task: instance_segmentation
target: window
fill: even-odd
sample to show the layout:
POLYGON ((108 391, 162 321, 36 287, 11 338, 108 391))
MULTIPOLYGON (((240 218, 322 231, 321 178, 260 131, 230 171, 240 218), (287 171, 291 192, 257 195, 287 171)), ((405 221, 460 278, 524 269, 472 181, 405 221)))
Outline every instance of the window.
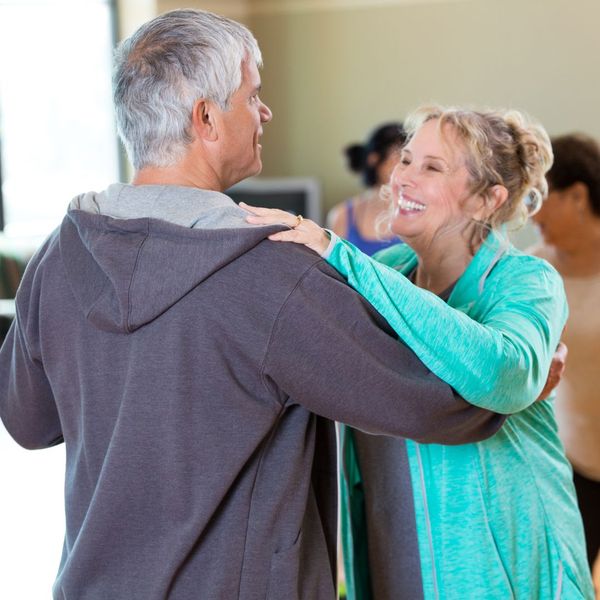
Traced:
MULTIPOLYGON (((114 33, 114 2, 106 0, 0 0, 0 222, 1 252, 3 245, 21 250, 26 246, 32 249, 59 224, 72 197, 93 189, 100 190, 119 179, 119 153, 111 101, 111 68, 114 33)), ((0 563, 2 567, 0 598, 49 598, 60 561, 64 531, 63 489, 65 457, 64 445, 40 452, 26 451, 15 444, 0 422, 0 563)))
POLYGON ((99 191, 119 178, 119 152, 111 100, 111 69, 114 34, 114 5, 106 0, 0 0, 0 118, 2 185, 2 216, 0 223, 8 237, 45 236, 59 223, 70 200, 77 194, 95 189, 99 191))

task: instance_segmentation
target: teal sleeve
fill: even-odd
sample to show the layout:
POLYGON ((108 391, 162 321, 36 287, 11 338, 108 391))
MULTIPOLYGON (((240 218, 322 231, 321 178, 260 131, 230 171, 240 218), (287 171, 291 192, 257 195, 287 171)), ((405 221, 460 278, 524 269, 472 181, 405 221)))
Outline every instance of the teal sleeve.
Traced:
POLYGON ((503 414, 518 412, 536 400, 546 381, 551 360, 566 319, 566 303, 562 283, 557 273, 542 260, 523 255, 516 258, 516 264, 498 265, 485 285, 484 311, 474 319, 458 309, 451 307, 431 292, 418 288, 396 270, 372 259, 347 242, 339 240, 326 260, 343 275, 351 285, 382 314, 401 338, 430 370, 449 384, 471 404, 503 414))

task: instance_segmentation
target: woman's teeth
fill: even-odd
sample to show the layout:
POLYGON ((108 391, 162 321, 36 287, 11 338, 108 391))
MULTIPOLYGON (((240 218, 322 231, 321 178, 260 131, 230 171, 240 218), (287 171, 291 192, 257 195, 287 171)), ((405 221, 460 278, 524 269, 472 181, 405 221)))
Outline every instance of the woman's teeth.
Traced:
POLYGON ((412 210, 421 211, 425 210, 426 206, 420 203, 411 200, 407 200, 401 197, 400 197, 398 201, 398 205, 401 209, 408 210, 412 210))

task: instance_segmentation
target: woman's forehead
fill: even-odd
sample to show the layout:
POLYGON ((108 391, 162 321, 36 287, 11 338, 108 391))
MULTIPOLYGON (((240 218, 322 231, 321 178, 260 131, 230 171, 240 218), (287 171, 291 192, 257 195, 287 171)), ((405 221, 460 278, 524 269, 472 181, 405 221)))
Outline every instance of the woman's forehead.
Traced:
POLYGON ((422 124, 416 131, 406 146, 407 150, 412 153, 418 150, 422 154, 429 156, 436 156, 445 160, 450 163, 464 163, 466 158, 466 150, 464 142, 460 139, 455 127, 450 123, 443 123, 438 119, 431 119, 422 124))

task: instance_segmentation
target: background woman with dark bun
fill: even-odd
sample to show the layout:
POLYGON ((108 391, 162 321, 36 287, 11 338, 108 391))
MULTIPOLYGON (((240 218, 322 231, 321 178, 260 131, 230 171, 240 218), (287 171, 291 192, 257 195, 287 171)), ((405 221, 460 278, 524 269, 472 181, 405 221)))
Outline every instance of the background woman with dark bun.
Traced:
POLYGON ((388 228, 382 225, 382 217, 387 214, 389 203, 380 193, 382 186, 388 183, 392 171, 399 159, 399 152, 406 138, 402 123, 392 122, 378 126, 372 133, 364 144, 353 144, 345 148, 344 152, 349 170, 361 175, 365 190, 359 194, 333 207, 327 216, 328 227, 341 237, 345 238, 367 254, 371 255, 400 241, 388 228))

